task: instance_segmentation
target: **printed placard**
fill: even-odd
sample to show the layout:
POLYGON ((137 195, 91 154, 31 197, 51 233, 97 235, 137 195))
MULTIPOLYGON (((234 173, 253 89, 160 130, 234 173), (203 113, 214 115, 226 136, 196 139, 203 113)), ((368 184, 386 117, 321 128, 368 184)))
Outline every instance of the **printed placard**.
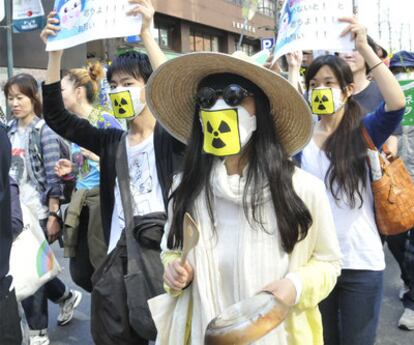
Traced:
POLYGON ((285 0, 281 11, 277 42, 274 49, 274 61, 288 53, 299 50, 317 50, 340 51, 348 51, 353 50, 354 45, 350 35, 341 38, 339 34, 347 27, 348 23, 342 23, 337 20, 341 17, 349 17, 353 15, 352 0, 285 0))
POLYGON ((414 126, 414 80, 404 80, 406 81, 401 81, 399 82, 403 91, 404 91, 406 102, 406 107, 403 119, 401 123, 401 125, 406 126, 414 126))
POLYGON ((57 17, 60 21, 61 31, 54 37, 49 37, 46 49, 48 51, 59 50, 69 48, 89 41, 107 38, 124 37, 140 34, 142 22, 142 16, 128 16, 126 13, 135 6, 126 0, 55 0, 55 9, 57 13, 57 17))
POLYGON ((13 32, 18 33, 27 32, 42 29, 45 24, 45 15, 41 0, 13 0, 13 32))

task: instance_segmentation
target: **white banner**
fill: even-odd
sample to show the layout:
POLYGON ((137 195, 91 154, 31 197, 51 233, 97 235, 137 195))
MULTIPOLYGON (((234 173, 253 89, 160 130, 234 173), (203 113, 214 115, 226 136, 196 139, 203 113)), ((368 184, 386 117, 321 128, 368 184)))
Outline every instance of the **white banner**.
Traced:
POLYGON ((71 47, 90 41, 107 38, 121 37, 125 37, 139 34, 141 30, 142 20, 141 16, 127 16, 126 13, 135 6, 130 4, 127 0, 55 0, 55 8, 57 12, 57 17, 60 21, 61 30, 57 36, 49 38, 46 50, 49 51, 65 49, 71 47))
POLYGON ((280 21, 277 42, 274 49, 274 62, 280 57, 288 53, 299 50, 317 50, 340 51, 351 51, 354 47, 354 43, 351 39, 351 35, 340 38, 341 32, 347 27, 348 23, 337 22, 339 17, 349 17, 353 15, 353 11, 352 0, 285 0, 281 10, 280 21))
POLYGON ((45 24, 45 15, 41 0, 13 0, 13 32, 18 33, 32 31, 42 29, 45 24))
POLYGON ((5 15, 5 0, 0 0, 0 22, 4 19, 5 15))

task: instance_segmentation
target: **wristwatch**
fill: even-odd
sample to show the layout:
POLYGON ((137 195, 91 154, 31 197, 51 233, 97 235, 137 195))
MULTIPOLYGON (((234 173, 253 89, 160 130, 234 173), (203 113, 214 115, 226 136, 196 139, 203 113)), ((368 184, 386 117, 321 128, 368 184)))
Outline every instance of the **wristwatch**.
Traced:
POLYGON ((52 211, 49 211, 49 217, 52 216, 56 218, 57 218, 58 221, 61 226, 63 225, 62 213, 60 209, 59 208, 56 212, 52 211))

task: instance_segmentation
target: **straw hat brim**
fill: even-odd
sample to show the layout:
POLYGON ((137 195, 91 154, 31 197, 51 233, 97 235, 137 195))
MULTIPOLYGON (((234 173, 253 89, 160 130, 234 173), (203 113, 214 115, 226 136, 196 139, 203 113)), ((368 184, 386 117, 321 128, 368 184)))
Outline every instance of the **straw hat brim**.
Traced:
POLYGON ((153 72, 146 85, 146 102, 151 112, 168 132, 183 143, 187 143, 191 135, 192 126, 195 107, 195 96, 199 82, 208 75, 219 73, 231 73, 239 75, 252 82, 262 89, 269 99, 277 133, 288 154, 293 155, 303 149, 310 140, 312 133, 312 118, 310 109, 304 99, 286 79, 263 67, 236 57, 220 53, 200 52, 187 54, 166 62, 153 72))

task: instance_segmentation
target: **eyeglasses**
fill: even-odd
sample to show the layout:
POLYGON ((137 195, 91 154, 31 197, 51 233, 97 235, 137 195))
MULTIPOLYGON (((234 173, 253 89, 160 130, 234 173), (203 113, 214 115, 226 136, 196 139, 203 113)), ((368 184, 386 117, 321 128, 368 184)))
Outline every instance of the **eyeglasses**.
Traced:
POLYGON ((223 89, 216 90, 212 88, 208 87, 204 87, 200 89, 197 93, 196 98, 196 102, 201 108, 208 109, 212 107, 216 102, 219 96, 222 96, 224 100, 228 105, 233 107, 238 105, 242 102, 244 98, 250 96, 254 95, 243 88, 239 85, 235 84, 231 84, 223 89))

